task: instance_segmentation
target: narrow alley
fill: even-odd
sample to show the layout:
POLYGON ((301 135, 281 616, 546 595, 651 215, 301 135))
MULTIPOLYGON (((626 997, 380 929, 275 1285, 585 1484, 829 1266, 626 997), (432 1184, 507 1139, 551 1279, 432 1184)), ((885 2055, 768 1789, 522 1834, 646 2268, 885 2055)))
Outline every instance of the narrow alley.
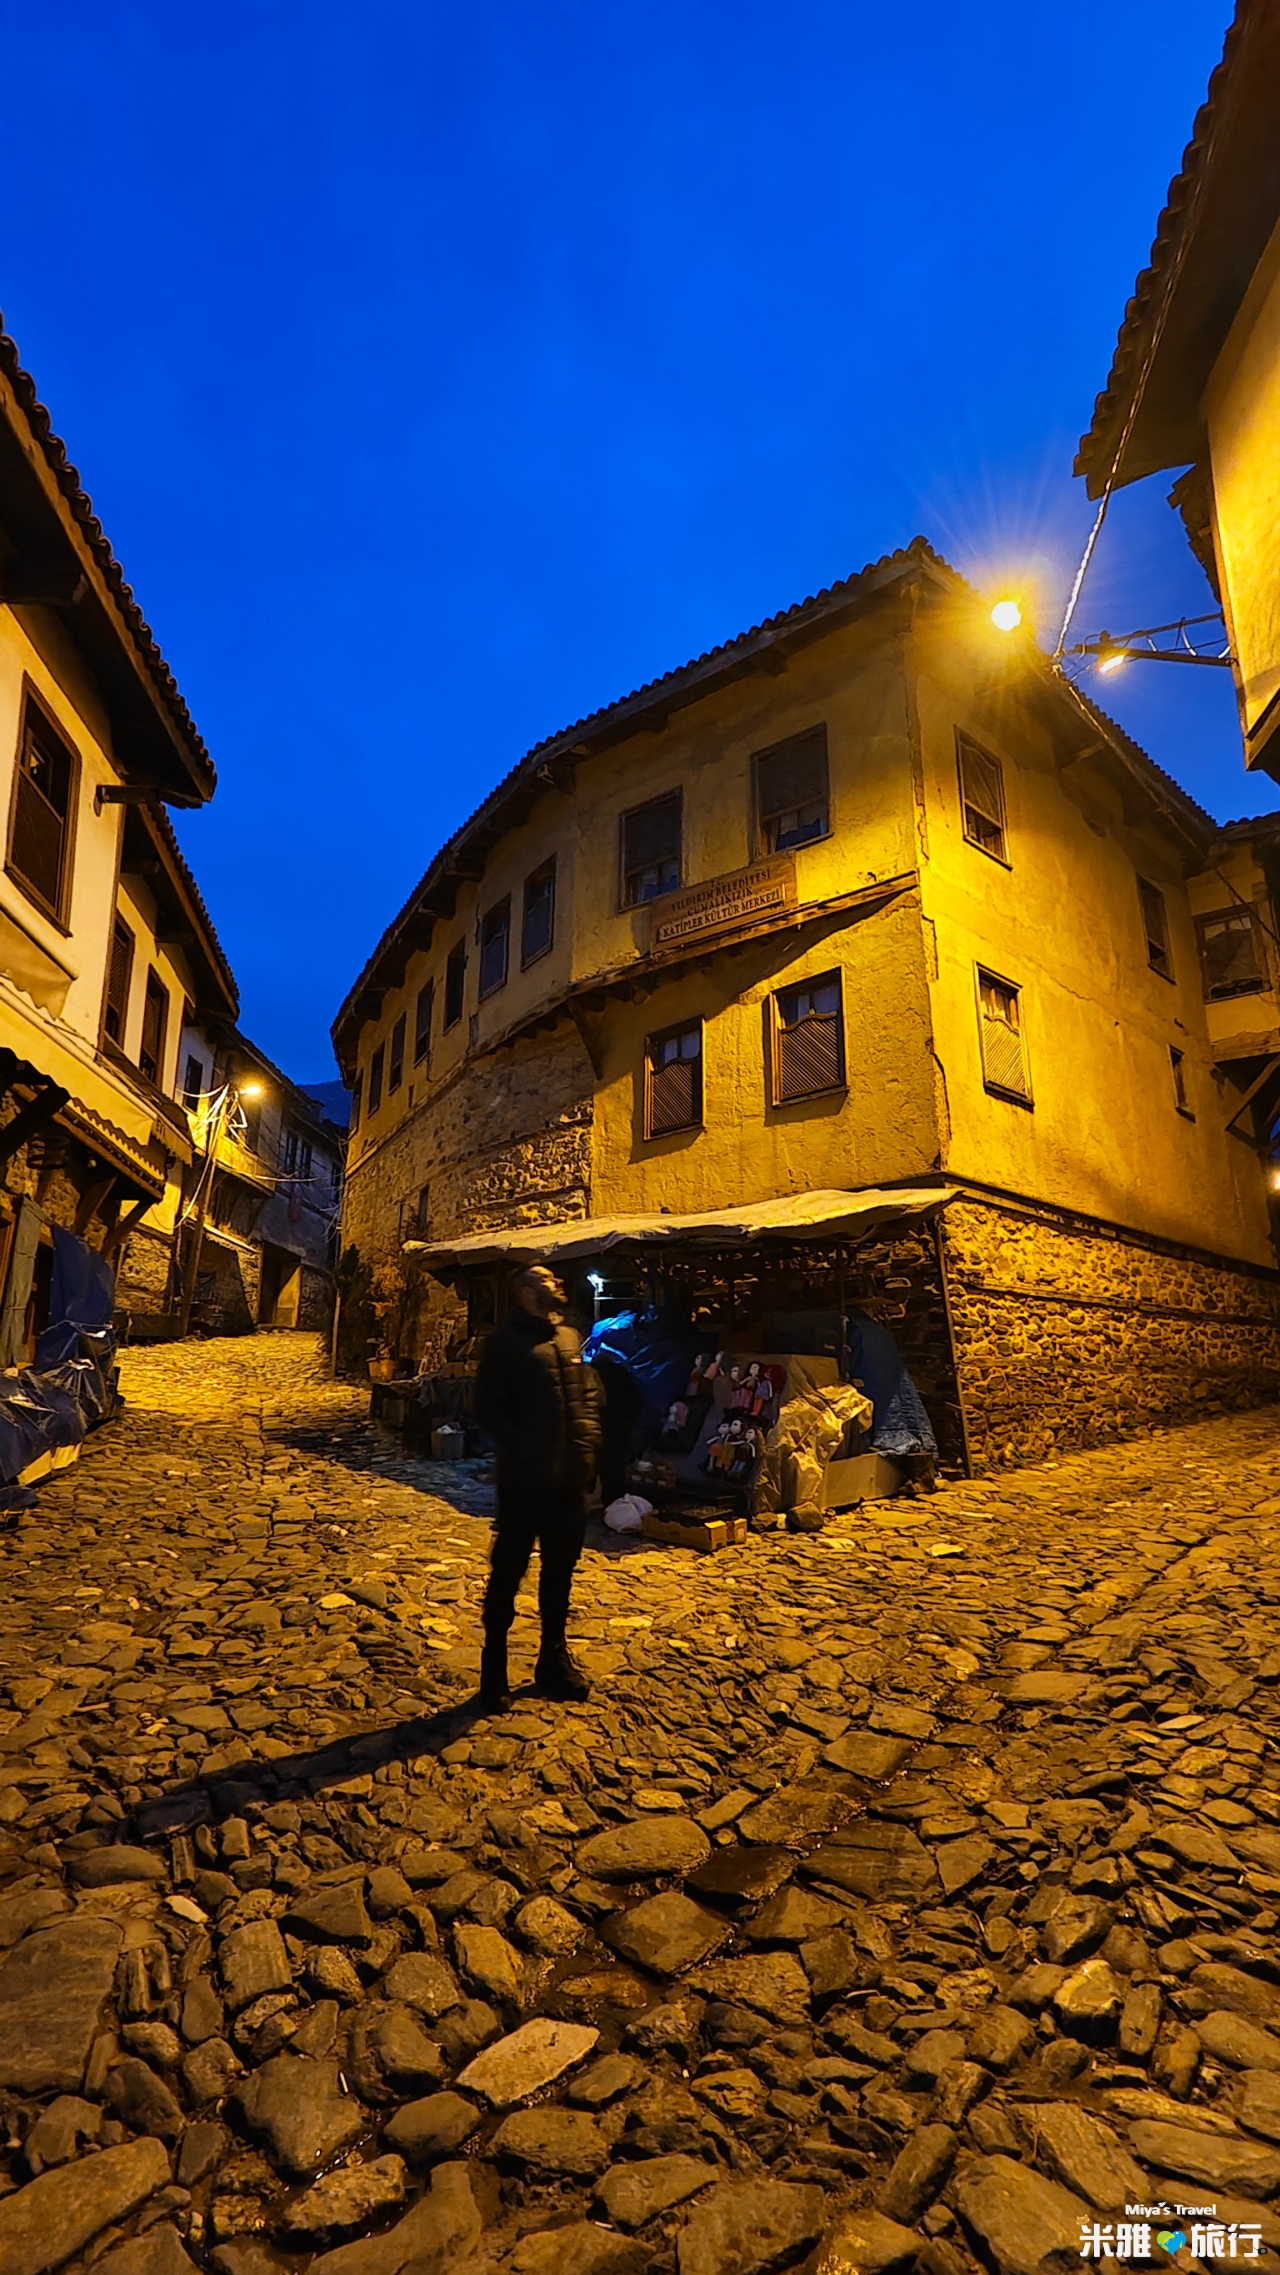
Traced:
MULTIPOLYGON (((1280 2247, 1280 1974, 1280 1716, 1280 1410, 1231 1416, 837 1520, 818 1536, 765 1535, 711 1557, 599 1537, 578 1575, 573 1638, 596 1687, 586 1706, 549 1706, 525 1688, 500 1720, 472 1719, 489 1494, 480 1466, 415 1463, 367 1423, 367 1393, 325 1380, 311 1337, 282 1334, 124 1353, 125 1412, 0 1540, 0 2113, 0 2269, 10 2275, 92 2266, 104 2274, 551 2275, 762 2275, 779 2268, 1013 2275, 1110 2252, 1127 2207, 1159 2207, 1177 2264, 1280 2247), (1231 2241, 1190 2233, 1203 2203, 1231 2241)), ((513 1637, 516 1679, 531 1675, 537 1629, 529 1592, 513 1637)))

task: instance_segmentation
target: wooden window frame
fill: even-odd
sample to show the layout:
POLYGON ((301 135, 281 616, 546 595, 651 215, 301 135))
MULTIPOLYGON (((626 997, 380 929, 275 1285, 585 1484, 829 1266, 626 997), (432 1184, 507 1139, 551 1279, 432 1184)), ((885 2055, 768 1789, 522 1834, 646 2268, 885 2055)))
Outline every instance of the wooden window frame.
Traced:
POLYGON ((1196 922, 1204 1001, 1209 1002, 1230 1002, 1245 996, 1266 992, 1273 986, 1257 913, 1252 904, 1234 904, 1197 915, 1196 922), (1205 927, 1229 920, 1236 922, 1248 918, 1259 978, 1242 986, 1216 991, 1211 989, 1205 952, 1205 927))
POLYGON ((1008 849, 1008 828, 1004 765, 1001 759, 965 731, 956 729, 957 770, 961 810, 962 832, 965 841, 1005 868, 1011 867, 1008 849), (965 758, 968 751, 981 763, 995 769, 998 814, 988 817, 967 792, 965 773, 965 758), (998 845, 989 841, 970 826, 971 812, 993 822, 998 831, 998 845))
POLYGON ((371 1120, 380 1110, 383 1102, 385 1069, 385 1042, 379 1042, 371 1054, 369 1068, 368 1115, 371 1120))
POLYGON ((415 1026, 413 1063, 415 1068, 424 1063, 430 1064, 431 1034, 434 1016, 434 979, 429 979, 418 989, 415 1006, 415 1026))
POLYGON ((197 1111, 201 1099, 205 1094, 204 1086, 206 1070, 204 1063, 195 1053, 189 1051, 186 1056, 183 1078, 182 1101, 188 1111, 197 1111), (191 1079, 193 1068, 198 1079, 193 1083, 191 1079))
POLYGON ((138 1067, 144 1078, 162 1090, 164 1085, 164 1071, 169 1035, 169 1025, 172 1009, 171 993, 154 965, 148 965, 144 987, 143 1020, 139 1046, 138 1067), (146 1066, 149 1008, 154 1001, 161 1005, 158 1040, 154 1058, 154 1073, 146 1066))
POLYGON ((407 1036, 407 1015, 401 1012, 392 1026, 388 1048, 387 1083, 387 1096, 392 1096, 402 1087, 404 1079, 407 1036))
POLYGON ((5 869, 25 898, 63 934, 69 936, 69 909, 74 867, 81 770, 80 753, 28 679, 24 679, 6 841, 5 869), (36 884, 16 865, 14 855, 19 797, 27 745, 34 720, 60 746, 68 761, 67 805, 60 844, 56 901, 51 903, 36 884))
POLYGON ((682 888, 684 875, 683 812, 683 793, 679 787, 657 794, 624 811, 619 820, 619 907, 623 910, 642 908, 682 888), (662 886, 658 892, 646 895, 632 895, 629 888, 631 879, 644 873, 653 863, 640 864, 627 869, 627 826, 635 817, 651 808, 669 804, 674 805, 677 817, 676 876, 670 884, 662 886))
POLYGON ((975 1001, 983 1085, 988 1094, 1030 1110, 1034 1104, 1023 1004, 1025 990, 1022 985, 986 966, 975 964, 975 1001), (989 1022, 982 999, 983 983, 1009 992, 1018 1006, 1017 1032, 1020 1042, 1024 1088, 1018 1089, 1004 1083, 989 1074, 986 1039, 989 1022))
POLYGON ((705 1127, 705 1022, 700 1018, 682 1020, 667 1026, 646 1037, 644 1049, 643 1102, 643 1127, 646 1141, 684 1134, 705 1127), (695 1111, 692 1118, 678 1123, 665 1123, 660 1127, 654 1127, 653 1102, 654 1058, 657 1048, 667 1041, 690 1033, 697 1029, 699 1046, 696 1059, 688 1062, 697 1066, 695 1111))
POLYGON ((136 935, 117 910, 113 920, 107 963, 106 987, 103 1000, 102 1033, 104 1047, 125 1056, 128 1018, 131 1002, 136 950, 136 935), (118 937, 127 945, 122 1004, 117 1007, 113 1000, 112 988, 115 965, 115 952, 118 937), (112 1036, 107 1023, 112 1013, 118 1007, 120 1011, 120 1034, 112 1036))
POLYGON ((448 1033, 461 1023, 465 1008, 467 956, 465 939, 460 937, 446 957, 442 1012, 442 1033, 448 1033), (454 972, 457 973, 457 1005, 453 1012, 449 1009, 454 972))
POLYGON ((794 979, 772 993, 768 999, 769 1058, 768 1065, 770 1105, 776 1110, 822 1098, 844 1096, 847 1092, 847 1053, 844 978, 842 969, 838 967, 813 976, 794 979), (784 1092, 782 1056, 784 1033, 793 1031, 783 1017, 783 1000, 789 996, 831 985, 837 989, 838 1002, 835 1014, 819 1014, 825 1018, 835 1017, 838 1042, 838 1073, 834 1080, 812 1088, 784 1092))
POLYGON ((511 894, 506 894, 490 906, 478 920, 476 929, 478 961, 477 1002, 483 1002, 496 994, 507 984, 510 968, 511 920, 511 894), (497 978, 485 979, 485 959, 487 951, 499 940, 502 946, 501 973, 497 978))
POLYGON ((1139 903, 1149 968, 1168 982, 1176 984, 1168 922, 1167 907, 1163 890, 1149 879, 1139 874, 1137 879, 1139 903), (1158 922, 1154 930, 1150 919, 1151 911, 1148 896, 1151 896, 1158 922))
POLYGON ((554 945, 557 908, 557 863, 554 855, 539 866, 525 878, 523 890, 521 935, 521 969, 526 970, 551 952, 554 945), (545 879, 549 881, 550 922, 546 942, 530 951, 528 941, 531 888, 545 879))
POLYGON ((1185 1072, 1186 1062, 1186 1051, 1170 1043, 1169 1048, 1170 1070, 1176 1111, 1185 1119, 1194 1121, 1196 1117, 1187 1093, 1185 1072))
POLYGON ((752 753, 753 822, 755 841, 761 858, 796 852, 808 845, 822 842, 834 834, 830 782, 828 730, 825 722, 800 731, 752 753), (770 823, 778 821, 785 812, 800 809, 782 808, 766 810, 761 793, 762 776, 769 762, 797 746, 812 742, 820 745, 822 800, 807 800, 805 804, 822 804, 824 818, 823 826, 804 836, 793 836, 787 845, 778 845, 775 832, 771 838, 770 823))

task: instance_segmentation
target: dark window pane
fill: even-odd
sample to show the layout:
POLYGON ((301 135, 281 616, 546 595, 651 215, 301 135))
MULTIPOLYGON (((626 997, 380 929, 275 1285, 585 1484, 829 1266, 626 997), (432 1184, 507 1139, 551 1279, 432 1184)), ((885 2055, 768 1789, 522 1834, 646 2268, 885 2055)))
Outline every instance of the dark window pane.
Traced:
POLYGON ((370 1063, 369 1086, 369 1110, 370 1116, 378 1111, 382 1101, 385 1057, 383 1044, 379 1044, 373 1053, 370 1063))
POLYGON ((462 1017, 464 997, 466 959, 465 942, 459 941, 451 951, 446 964, 444 997, 443 1026, 446 1031, 453 1027, 462 1017))
POLYGON ((1140 877, 1138 881, 1148 960, 1152 968, 1166 977, 1172 977, 1172 962, 1169 947, 1166 912, 1163 893, 1156 887, 1140 877))
POLYGON ((1256 927, 1251 910, 1240 909, 1200 918, 1199 924, 1206 996, 1213 1001, 1261 990, 1266 984, 1260 956, 1256 927))
POLYGON ((120 1047, 124 1045, 134 950, 133 936, 125 924, 118 918, 114 925, 104 1021, 105 1034, 120 1047))
POLYGON ((406 1036, 406 1016, 401 1013, 393 1028, 390 1043, 388 1090, 393 1094, 403 1083, 406 1036))
POLYGON ((429 1055, 433 1009, 434 985, 429 980, 418 992, 416 1007, 414 1053, 414 1065, 420 1064, 429 1055))
POLYGON ((359 1126, 361 1120, 363 1101, 363 1075, 359 1072, 355 1078, 352 1093, 352 1101, 350 1126, 353 1131, 359 1126))
POLYGON ((755 755, 757 807, 761 839, 768 852, 781 852, 829 834, 829 805, 826 728, 822 725, 755 755))
POLYGON ((186 1062, 183 1089, 183 1103, 191 1110, 197 1109, 204 1092, 204 1068, 202 1062, 193 1055, 188 1055, 186 1062))
POLYGON ((149 971, 147 975, 139 1065, 142 1074, 158 1085, 162 1080, 169 1000, 167 991, 154 971, 149 971))
POLYGON ((681 879, 681 798, 677 792, 651 802, 622 817, 623 898, 626 905, 640 904, 678 887, 681 879))
POLYGON ((503 985, 507 979, 510 920, 510 900, 508 896, 489 910, 481 920, 480 943, 479 997, 483 999, 503 985))
POLYGON ((555 864, 553 860, 531 874, 525 882, 521 948, 522 965, 526 967, 552 947, 554 934, 555 896, 555 864))

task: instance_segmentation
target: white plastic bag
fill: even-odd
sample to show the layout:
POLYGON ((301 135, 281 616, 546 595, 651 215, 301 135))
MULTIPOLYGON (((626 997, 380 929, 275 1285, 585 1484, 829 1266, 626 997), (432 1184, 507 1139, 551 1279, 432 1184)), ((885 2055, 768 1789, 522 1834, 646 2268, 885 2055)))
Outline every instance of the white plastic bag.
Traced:
POLYGON ((619 1533, 637 1532, 641 1530, 644 1517, 652 1512, 653 1504, 639 1494, 629 1493, 614 1500, 604 1511, 603 1520, 606 1526, 619 1533))

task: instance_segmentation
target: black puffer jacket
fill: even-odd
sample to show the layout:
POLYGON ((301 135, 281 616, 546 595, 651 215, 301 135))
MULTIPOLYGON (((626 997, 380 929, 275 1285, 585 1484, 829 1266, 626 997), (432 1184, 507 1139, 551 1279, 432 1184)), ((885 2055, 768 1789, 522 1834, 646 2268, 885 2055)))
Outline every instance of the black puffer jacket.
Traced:
POLYGON ((481 1425, 497 1441, 500 1488, 538 1493, 558 1489, 586 1489, 594 1480, 601 1436, 601 1398, 596 1376, 582 1360, 580 1339, 570 1327, 552 1323, 518 1305, 504 1326, 490 1334, 484 1346, 477 1382, 477 1414, 481 1425))

